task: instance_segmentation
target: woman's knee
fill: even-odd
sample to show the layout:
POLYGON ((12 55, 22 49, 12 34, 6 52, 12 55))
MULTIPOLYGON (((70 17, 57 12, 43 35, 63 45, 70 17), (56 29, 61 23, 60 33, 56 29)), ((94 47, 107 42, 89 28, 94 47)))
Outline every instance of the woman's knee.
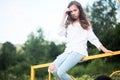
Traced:
POLYGON ((56 68, 55 64, 52 63, 52 65, 51 63, 48 69, 49 72, 53 73, 54 72, 56 68))

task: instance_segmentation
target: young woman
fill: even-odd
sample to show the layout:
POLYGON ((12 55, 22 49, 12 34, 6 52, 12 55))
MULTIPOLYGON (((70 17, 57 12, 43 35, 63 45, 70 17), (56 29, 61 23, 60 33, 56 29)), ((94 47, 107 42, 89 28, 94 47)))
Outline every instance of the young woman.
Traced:
POLYGON ((69 70, 79 62, 80 62, 83 57, 88 56, 87 47, 87 41, 89 41, 98 48, 98 49, 103 51, 104 52, 111 52, 110 50, 106 49, 98 39, 94 33, 90 24, 82 7, 80 3, 76 1, 71 1, 68 6, 68 7, 65 11, 61 22, 58 34, 61 36, 65 36, 66 38, 66 47, 64 52, 56 58, 54 62, 50 65, 48 70, 55 76, 60 80, 72 80, 72 79, 67 73, 68 69, 69 70))

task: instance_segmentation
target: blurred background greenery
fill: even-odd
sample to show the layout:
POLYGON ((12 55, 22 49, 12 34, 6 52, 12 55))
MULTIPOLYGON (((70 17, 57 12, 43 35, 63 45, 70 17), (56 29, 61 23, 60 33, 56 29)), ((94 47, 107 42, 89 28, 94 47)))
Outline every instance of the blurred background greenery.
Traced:
MULTIPOLYGON (((44 37, 44 33, 41 27, 35 32, 38 34, 30 33, 27 40, 24 44, 19 45, 15 45, 8 41, 0 44, 0 80, 30 80, 30 71, 31 65, 35 65, 39 64, 52 62, 56 57, 56 56, 60 54, 64 51, 65 45, 65 43, 59 43, 59 44, 55 42, 45 40, 44 37)), ((118 0, 96 0, 93 4, 92 6, 87 6, 86 10, 88 14, 88 16, 91 22, 95 33, 103 44, 107 48, 114 51, 120 50, 120 35, 119 37, 120 31, 120 22, 117 22, 116 14, 119 7, 117 4, 120 4, 116 1, 118 0)), ((116 56, 115 56, 99 59, 91 60, 81 63, 78 64, 67 73, 71 74, 77 78, 77 80, 94 80, 94 79, 97 75, 104 74, 108 75, 112 73, 112 72, 120 69, 119 63, 120 61, 120 55, 116 56)), ((36 72, 36 80, 46 80, 47 78, 48 73, 47 72, 47 68, 43 68, 45 69, 38 69, 36 72)), ((97 50, 95 47, 88 42, 88 49, 89 55, 101 54, 102 52, 97 50)), ((117 77, 113 77, 113 80, 120 80, 120 75, 119 73, 117 77)))

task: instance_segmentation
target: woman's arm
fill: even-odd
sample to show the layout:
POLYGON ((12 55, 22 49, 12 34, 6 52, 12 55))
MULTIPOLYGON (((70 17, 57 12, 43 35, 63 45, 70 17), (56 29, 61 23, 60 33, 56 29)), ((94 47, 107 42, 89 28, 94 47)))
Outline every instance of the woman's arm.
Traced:
POLYGON ((100 50, 101 50, 106 53, 111 52, 113 51, 109 50, 102 45, 102 44, 94 33, 91 27, 88 31, 88 40, 100 50))
POLYGON ((66 33, 65 22, 68 14, 66 13, 71 10, 68 8, 64 11, 62 19, 60 23, 60 25, 58 29, 58 35, 63 36, 67 37, 66 36, 66 33))
POLYGON ((64 13, 61 21, 60 26, 65 27, 65 20, 67 15, 65 14, 64 13))
POLYGON ((103 52, 108 53, 113 51, 107 49, 102 45, 100 45, 100 48, 103 52))
POLYGON ((63 15, 60 25, 61 26, 65 27, 65 21, 68 15, 68 13, 67 12, 71 10, 68 8, 64 11, 63 15))

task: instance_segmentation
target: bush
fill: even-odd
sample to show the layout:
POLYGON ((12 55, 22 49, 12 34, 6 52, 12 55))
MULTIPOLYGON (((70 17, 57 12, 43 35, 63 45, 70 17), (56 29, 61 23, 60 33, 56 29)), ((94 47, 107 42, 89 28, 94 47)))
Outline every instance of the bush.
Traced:
POLYGON ((113 80, 120 80, 120 72, 115 74, 111 77, 112 79, 113 80))
POLYGON ((83 75, 79 78, 76 78, 76 80, 94 80, 94 78, 88 75, 83 75))

